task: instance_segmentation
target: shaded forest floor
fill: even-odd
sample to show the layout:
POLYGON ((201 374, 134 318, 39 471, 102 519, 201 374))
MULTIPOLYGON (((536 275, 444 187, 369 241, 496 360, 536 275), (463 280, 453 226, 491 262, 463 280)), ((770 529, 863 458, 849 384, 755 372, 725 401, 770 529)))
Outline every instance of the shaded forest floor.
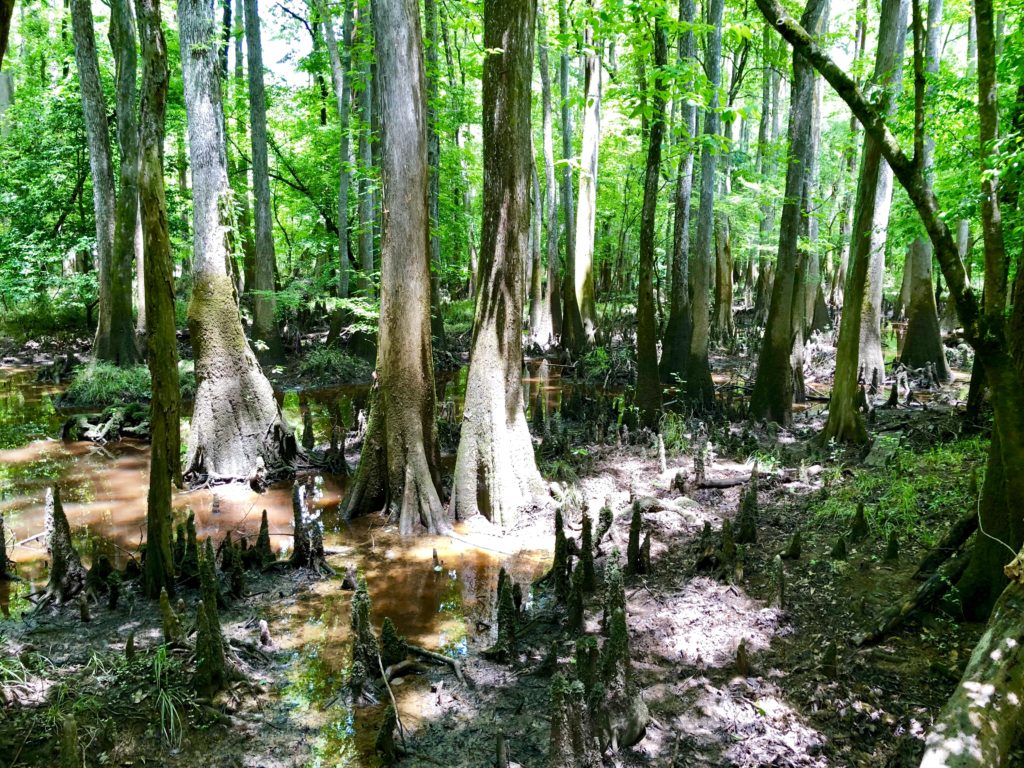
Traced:
MULTIPOLYGON (((447 645, 436 649, 460 658, 466 682, 458 682, 446 666, 423 665, 393 683, 409 751, 402 765, 493 766, 496 733, 506 733, 513 762, 529 767, 545 765, 549 739, 548 703, 551 675, 573 656, 573 643, 561 627, 564 611, 542 587, 530 591, 518 658, 510 665, 485 660, 479 653, 495 641, 493 575, 489 570, 455 600, 442 587, 448 573, 426 575, 434 545, 449 559, 480 544, 524 586, 545 571, 543 552, 553 544, 553 509, 561 501, 570 535, 578 537, 581 510, 613 509, 615 522, 601 546, 598 570, 625 551, 633 501, 640 503, 644 527, 652 536, 652 574, 626 578, 627 613, 635 675, 653 717, 644 739, 608 761, 621 766, 781 766, 915 765, 925 730, 957 682, 982 627, 958 622, 955 596, 876 645, 858 649, 851 640, 918 586, 911 576, 921 556, 971 504, 972 473, 983 470, 986 440, 961 436, 958 414, 936 399, 935 405, 876 412, 876 444, 867 455, 812 445, 822 405, 803 411, 792 431, 669 419, 663 427, 668 459, 662 472, 657 443, 643 432, 624 442, 593 443, 587 422, 561 421, 567 449, 542 465, 554 482, 554 499, 523 517, 512 545, 471 521, 453 539, 402 544, 383 520, 370 520, 354 534, 353 546, 329 549, 328 559, 339 575, 323 580, 305 571, 281 570, 248 577, 247 598, 230 603, 221 616, 235 662, 247 678, 210 703, 191 694, 192 658, 188 650, 161 651, 160 614, 129 587, 117 610, 96 606, 92 622, 82 623, 75 606, 0 625, 0 765, 46 765, 56 758, 58 725, 64 713, 75 712, 89 765, 239 766, 272 768, 377 764, 373 743, 388 691, 378 689, 381 704, 351 707, 346 697, 349 593, 340 587, 347 565, 359 564, 372 584, 399 560, 409 561, 423 579, 442 579, 426 594, 398 594, 373 614, 376 622, 419 601, 445 618, 447 645), (698 569, 705 522, 717 536, 724 521, 735 517, 743 484, 756 461, 760 471, 758 541, 746 547, 742 567, 721 575, 698 569), (850 545, 846 560, 831 555, 838 536, 849 534, 857 502, 865 502, 870 535, 850 545), (798 530, 803 538, 802 556, 785 564, 785 598, 779 606, 772 563, 798 530), (706 477, 726 487, 698 487, 693 481, 695 434, 708 429, 706 477), (274 645, 260 647, 257 622, 267 618, 274 645), (895 563, 882 558, 891 532, 901 544, 895 563), (736 660, 741 641, 749 652, 749 665, 736 660), (124 655, 129 634, 134 633, 135 658, 124 655)), ((587 607, 587 633, 598 634, 602 607, 595 597, 587 607)), ((188 618, 197 595, 185 591, 188 618)))

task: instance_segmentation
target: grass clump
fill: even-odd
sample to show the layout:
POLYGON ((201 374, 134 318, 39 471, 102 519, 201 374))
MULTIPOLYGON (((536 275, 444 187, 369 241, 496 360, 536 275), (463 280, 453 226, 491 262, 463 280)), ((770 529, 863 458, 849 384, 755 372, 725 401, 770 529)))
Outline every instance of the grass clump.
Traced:
MULTIPOLYGON (((78 368, 70 385, 60 399, 61 408, 102 408, 115 404, 146 402, 151 398, 151 382, 148 367, 144 365, 121 367, 106 362, 95 362, 78 368)), ((194 399, 196 386, 193 361, 180 361, 179 366, 179 378, 182 400, 188 401, 194 399)))
POLYGON ((368 383, 374 366, 364 360, 332 347, 320 347, 312 351, 299 365, 299 373, 305 384, 316 386, 326 386, 334 384, 368 383))
POLYGON ((971 480, 972 469, 983 471, 988 450, 988 440, 979 436, 937 445, 921 453, 901 448, 887 467, 858 469, 849 480, 840 472, 830 484, 827 497, 813 512, 818 522, 840 522, 847 526, 853 522, 859 504, 865 504, 867 524, 871 533, 884 539, 894 533, 903 541, 916 541, 925 546, 934 546, 942 532, 941 524, 958 517, 978 502, 972 495, 971 480))

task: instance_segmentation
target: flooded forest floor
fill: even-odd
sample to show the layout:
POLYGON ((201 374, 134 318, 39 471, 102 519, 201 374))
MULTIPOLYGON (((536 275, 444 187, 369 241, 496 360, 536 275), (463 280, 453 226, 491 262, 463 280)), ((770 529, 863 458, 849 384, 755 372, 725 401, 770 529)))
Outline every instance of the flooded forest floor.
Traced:
MULTIPOLYGON (((126 581, 116 608, 100 599, 84 622, 77 604, 35 612, 28 596, 47 582, 42 509, 46 487, 60 484, 77 549, 88 567, 101 554, 120 569, 136 558, 144 527, 148 447, 138 442, 62 443, 54 389, 35 382, 38 360, 12 359, 0 366, 0 501, 18 581, 0 584, 0 767, 53 765, 65 716, 74 714, 85 765, 280 768, 380 765, 375 743, 386 705, 395 698, 406 754, 400 765, 494 766, 497 734, 505 736, 511 763, 529 767, 548 765, 551 676, 573 665, 575 635, 566 628, 566 611, 544 577, 551 566, 556 508, 578 544, 584 512, 596 523, 606 507, 613 522, 596 547, 598 576, 625 559, 634 509, 651 540, 649 573, 624 577, 632 673, 652 717, 643 739, 606 760, 619 766, 915 766, 924 733, 958 680, 982 627, 960 621, 955 593, 878 642, 859 647, 854 640, 917 588, 916 565, 950 525, 969 511, 983 472, 988 440, 961 427, 962 377, 943 391, 918 392, 914 404, 876 411, 871 450, 849 451, 814 443, 826 403, 810 400, 790 430, 668 415, 662 426, 662 446, 652 434, 622 428, 622 395, 558 378, 556 363, 533 366, 524 385, 542 468, 553 492, 503 537, 482 521, 459 522, 452 536, 404 539, 380 516, 346 522, 336 517, 346 475, 310 468, 300 473, 309 513, 322 521, 330 576, 279 566, 247 572, 241 598, 227 599, 219 614, 238 679, 211 702, 193 693, 191 645, 165 646, 159 609, 126 581), (458 661, 458 669, 411 654, 403 674, 354 702, 350 690, 352 567, 366 578, 377 631, 387 617, 409 642, 458 661), (507 663, 485 658, 497 638, 497 584, 501 568, 524 590, 517 651, 507 663), (712 556, 727 520, 731 528, 756 467, 756 537, 725 567, 712 556), (800 533, 800 556, 777 558, 800 533), (855 530, 857 505, 863 505, 867 531, 855 530)), ((176 494, 176 516, 193 513, 199 538, 255 540, 263 508, 282 562, 290 550, 291 484, 258 495, 243 486, 176 494)), ((309 420, 318 449, 339 413, 350 431, 348 465, 358 460, 359 389, 281 395, 286 416, 299 430, 309 420)), ((439 392, 442 443, 449 454, 458 438, 459 374, 439 392)), ((584 634, 601 635, 602 587, 586 600, 584 634)), ((723 393, 744 378, 734 360, 716 359, 723 393)), ((186 636, 194 622, 197 589, 180 589, 186 636)))

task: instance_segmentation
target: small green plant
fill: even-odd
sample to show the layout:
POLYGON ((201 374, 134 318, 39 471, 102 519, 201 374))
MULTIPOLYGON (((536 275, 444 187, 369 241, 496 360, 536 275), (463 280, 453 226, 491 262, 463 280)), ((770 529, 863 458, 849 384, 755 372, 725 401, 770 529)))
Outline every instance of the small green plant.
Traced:
POLYGON ((360 383, 369 381, 372 371, 372 365, 359 358, 332 347, 320 347, 315 349, 300 363, 299 373, 305 383, 315 386, 325 386, 333 384, 360 383))
MULTIPOLYGON (((60 400, 60 406, 64 408, 102 408, 110 405, 148 401, 151 396, 151 382, 148 368, 144 365, 120 367, 104 362, 96 362, 78 368, 72 381, 60 400)), ((193 361, 180 361, 179 366, 179 379, 182 399, 186 401, 194 399, 196 383, 193 361)))
POLYGON ((681 414, 667 410, 662 417, 660 432, 662 436, 666 450, 671 452, 680 453, 686 452, 690 446, 690 436, 685 417, 681 414))

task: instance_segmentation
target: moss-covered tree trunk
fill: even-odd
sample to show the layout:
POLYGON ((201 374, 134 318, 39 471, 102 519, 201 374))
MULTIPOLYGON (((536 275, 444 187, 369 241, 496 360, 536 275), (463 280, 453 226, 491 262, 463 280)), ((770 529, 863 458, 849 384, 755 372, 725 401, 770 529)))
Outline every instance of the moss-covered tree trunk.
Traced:
MULTIPOLYGON (((244 0, 245 34, 249 66, 247 70, 249 94, 250 128, 254 198, 255 245, 255 294, 253 306, 253 338, 264 346, 261 357, 268 361, 279 361, 283 354, 276 322, 275 273, 276 257, 271 214, 267 136, 266 99, 264 84, 261 37, 258 0, 244 0)), ((227 258, 234 260, 230 250, 227 258)))
POLYGON ((653 33, 654 71, 651 117, 647 133, 648 141, 643 202, 640 230, 640 255, 637 308, 637 386, 635 398, 643 424, 656 429, 661 415, 662 395, 657 353, 657 324, 655 316, 654 278, 655 266, 655 233, 658 190, 660 182, 661 148, 665 133, 664 69, 667 65, 667 38, 661 17, 656 15, 653 33))
POLYGON ((174 566, 171 550, 171 507, 172 479, 180 481, 179 384, 175 327, 173 265, 170 248, 163 170, 163 150, 168 80, 167 54, 158 0, 137 0, 137 14, 143 61, 143 80, 139 126, 139 150, 140 160, 139 199, 146 261, 144 270, 146 325, 148 332, 147 354, 152 383, 152 396, 150 406, 151 454, 147 517, 147 544, 144 581, 146 595, 157 598, 162 588, 173 594, 174 566))
MULTIPOLYGON (((855 206, 846 286, 843 295, 843 310, 840 323, 835 375, 828 416, 823 435, 826 440, 861 443, 867 440, 866 426, 857 406, 861 363, 863 312, 870 299, 867 295, 870 271, 879 267, 874 255, 878 247, 877 226, 882 219, 887 228, 888 200, 891 195, 891 183, 887 192, 884 177, 881 142, 868 132, 864 140, 855 206)), ((906 32, 908 0, 884 0, 879 24, 880 36, 875 65, 875 81, 886 84, 885 91, 888 96, 880 111, 883 116, 889 114, 892 96, 898 81, 892 70, 902 61, 906 32)), ((865 372, 864 385, 871 385, 870 373, 865 372)))
POLYGON ((719 132, 720 121, 718 92, 721 82, 722 27, 724 14, 724 0, 709 0, 707 16, 708 30, 704 57, 709 85, 713 94, 704 119, 704 139, 701 156, 701 182, 697 232, 690 266, 692 331, 686 371, 686 397, 697 410, 710 410, 714 405, 714 391, 709 360, 711 272, 715 257, 713 244, 715 181, 717 151, 714 145, 714 138, 719 132))
POLYGON ((358 470, 342 504, 343 515, 350 516, 385 509, 397 519, 403 535, 419 529, 434 533, 450 527, 440 501, 430 316, 430 290, 427 193, 428 176, 424 92, 424 67, 418 7, 415 0, 379 0, 373 4, 379 100, 382 111, 381 172, 384 218, 381 249, 381 303, 375 386, 371 394, 367 430, 358 470))
MULTIPOLYGON (((87 0, 74 0, 71 4, 71 12, 75 57, 77 63, 93 191, 99 290, 97 330, 92 350, 97 358, 119 365, 135 363, 138 359, 132 319, 131 281, 131 263, 126 266, 117 261, 117 255, 126 256, 128 252, 115 250, 115 225, 117 218, 115 186, 109 139, 109 127, 106 102, 101 85, 91 3, 87 0)), ((119 84, 122 93, 131 88, 127 83, 128 75, 125 71, 125 82, 119 84)))
POLYGON ((510 528, 519 510, 543 489, 524 412, 522 393, 522 301, 523 265, 529 254, 530 192, 532 158, 530 130, 532 64, 536 0, 489 0, 485 3, 484 47, 492 53, 485 58, 483 76, 483 154, 484 158, 483 217, 479 272, 480 289, 477 301, 462 428, 454 476, 451 508, 460 519, 481 512, 495 525, 510 528))
POLYGON ((184 470, 190 480, 248 479, 261 463, 270 470, 290 462, 296 452, 294 436, 283 421, 270 384, 263 373, 244 334, 230 270, 231 195, 226 172, 223 117, 216 49, 209 42, 217 34, 212 9, 200 0, 180 0, 178 10, 191 159, 194 243, 193 256, 193 290, 189 311, 189 327, 194 352, 197 387, 184 470))
MULTIPOLYGON (((694 169, 694 155, 697 115, 696 105, 690 100, 682 99, 680 144, 684 145, 680 155, 673 201, 673 232, 669 294, 669 314, 662 341, 662 352, 659 368, 663 382, 679 384, 684 381, 690 344, 691 326, 689 283, 690 216, 694 169)), ((695 0, 679 0, 679 19, 684 25, 678 41, 677 62, 680 67, 695 64, 697 50, 693 24, 696 15, 695 0)), ((685 87, 692 88, 692 78, 685 87)))
MULTIPOLYGON (((804 57, 793 53, 793 81, 789 122, 789 163, 787 168, 784 203, 781 215, 778 252, 767 323, 758 358, 757 374, 750 405, 751 416, 786 424, 791 421, 794 392, 794 377, 791 357, 798 323, 802 323, 802 312, 793 313, 798 305, 799 251, 804 214, 806 174, 811 161, 814 106, 814 70, 804 57)), ((809 0, 801 20, 805 28, 815 30, 827 6, 827 0, 809 0)))

